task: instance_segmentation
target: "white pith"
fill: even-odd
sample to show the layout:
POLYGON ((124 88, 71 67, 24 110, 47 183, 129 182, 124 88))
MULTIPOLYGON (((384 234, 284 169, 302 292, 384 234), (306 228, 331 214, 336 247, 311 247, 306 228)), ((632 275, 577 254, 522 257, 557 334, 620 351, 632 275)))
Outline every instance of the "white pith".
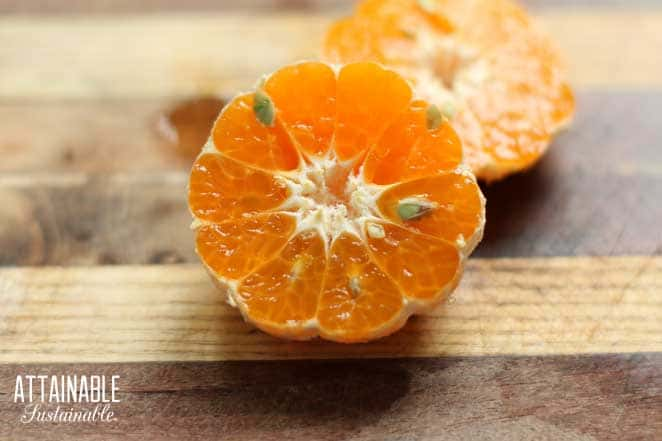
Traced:
MULTIPOLYGON (((468 99, 479 92, 483 86, 490 78, 491 73, 487 62, 477 49, 461 41, 455 36, 432 31, 423 28, 410 32, 416 41, 415 49, 407 53, 408 64, 399 69, 401 73, 415 80, 416 93, 428 102, 437 104, 446 116, 451 117, 460 110, 464 108, 468 99), (452 77, 452 83, 449 87, 439 75, 437 62, 440 58, 451 61, 455 66, 450 73, 452 77), (422 66, 417 68, 412 68, 408 66, 422 66)), ((396 59, 402 57, 401 49, 394 45, 393 55, 386 48, 386 57, 396 59)))
POLYGON ((294 235, 306 230, 316 230, 323 239, 328 248, 334 239, 345 233, 349 233, 362 238, 366 222, 382 220, 377 211, 377 200, 382 192, 388 187, 366 183, 361 172, 357 175, 350 173, 343 189, 342 200, 331 196, 327 186, 327 177, 334 172, 350 171, 354 165, 353 161, 342 162, 336 159, 332 151, 324 157, 309 157, 306 161, 302 161, 299 170, 277 174, 276 178, 288 187, 291 196, 279 209, 288 211, 297 217, 297 226, 294 235), (324 197, 328 201, 319 201, 324 197))

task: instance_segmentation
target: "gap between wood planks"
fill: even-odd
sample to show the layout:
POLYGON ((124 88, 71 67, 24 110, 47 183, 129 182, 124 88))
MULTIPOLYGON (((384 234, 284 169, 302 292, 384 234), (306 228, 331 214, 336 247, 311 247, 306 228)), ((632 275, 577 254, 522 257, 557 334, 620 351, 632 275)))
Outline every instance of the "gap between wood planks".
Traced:
POLYGON ((275 339, 245 324, 237 311, 226 305, 202 268, 197 265, 168 265, 152 266, 8 268, 0 270, 0 363, 58 362, 111 362, 336 358, 409 357, 623 353, 662 351, 662 257, 580 257, 572 258, 474 259, 468 265, 465 278, 453 301, 426 317, 415 317, 400 333, 369 344, 344 345, 318 341, 299 343, 275 339))
MULTIPOLYGON (((33 17, 7 16, 0 18, 0 58, 3 62, 0 99, 124 98, 173 97, 213 93, 231 96, 252 86, 259 77, 283 64, 316 56, 325 30, 333 17, 324 14, 302 13, 262 14, 252 15, 236 13, 129 15, 123 16, 67 16, 33 17)), ((581 87, 659 88, 662 84, 662 63, 657 61, 657 54, 662 53, 662 9, 630 11, 591 8, 543 12, 539 17, 541 23, 554 37, 568 60, 572 84, 581 87)))

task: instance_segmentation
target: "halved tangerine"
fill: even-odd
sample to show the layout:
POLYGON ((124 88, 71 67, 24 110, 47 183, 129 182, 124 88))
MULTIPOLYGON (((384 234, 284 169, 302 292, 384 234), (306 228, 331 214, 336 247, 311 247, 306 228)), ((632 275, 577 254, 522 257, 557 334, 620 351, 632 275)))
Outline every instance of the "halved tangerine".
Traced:
POLYGON ((413 97, 412 86, 397 73, 370 62, 353 63, 337 69, 320 62, 304 62, 282 68, 266 78, 255 91, 237 96, 223 109, 212 130, 211 137, 194 163, 189 182, 189 204, 196 230, 196 249, 210 274, 227 293, 229 302, 238 307, 246 320, 272 335, 293 339, 306 339, 317 336, 340 342, 366 341, 390 334, 400 328, 411 314, 423 313, 440 303, 457 285, 466 259, 482 236, 484 221, 484 199, 473 175, 463 164, 460 139, 435 107, 413 97))
POLYGON ((324 57, 334 64, 361 61, 375 61, 391 67, 413 82, 419 95, 438 106, 451 121, 463 141, 465 159, 478 178, 492 181, 529 167, 535 163, 546 150, 554 134, 569 123, 574 113, 574 99, 558 54, 552 43, 536 26, 521 8, 509 0, 364 0, 357 8, 353 16, 336 22, 327 33, 324 48, 324 57))

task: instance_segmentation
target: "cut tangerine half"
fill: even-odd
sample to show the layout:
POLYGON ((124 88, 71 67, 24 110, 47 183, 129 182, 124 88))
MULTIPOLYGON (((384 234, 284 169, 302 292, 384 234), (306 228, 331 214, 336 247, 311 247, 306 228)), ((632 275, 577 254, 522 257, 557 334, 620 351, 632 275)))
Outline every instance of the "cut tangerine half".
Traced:
POLYGON ((214 125, 209 140, 194 163, 189 182, 189 205, 195 222, 197 251, 214 280, 227 292, 229 302, 238 307, 246 320, 270 334, 291 339, 306 339, 318 336, 340 342, 366 341, 390 334, 400 328, 411 314, 426 312, 443 300, 457 286, 465 260, 482 237, 484 222, 484 199, 473 175, 461 162, 461 142, 435 107, 413 97, 411 85, 395 72, 369 62, 353 63, 337 69, 321 62, 306 62, 285 67, 268 76, 255 91, 237 96, 224 108, 214 125))
POLYGON ((510 0, 366 0, 359 5, 353 16, 336 22, 327 33, 324 48, 325 58, 331 62, 342 63, 370 60, 388 65, 413 82, 419 95, 438 106, 447 116, 462 139, 466 161, 478 178, 492 181, 532 166, 547 149, 553 135, 570 122, 574 112, 574 97, 568 85, 560 58, 549 39, 540 32, 524 11, 510 0))

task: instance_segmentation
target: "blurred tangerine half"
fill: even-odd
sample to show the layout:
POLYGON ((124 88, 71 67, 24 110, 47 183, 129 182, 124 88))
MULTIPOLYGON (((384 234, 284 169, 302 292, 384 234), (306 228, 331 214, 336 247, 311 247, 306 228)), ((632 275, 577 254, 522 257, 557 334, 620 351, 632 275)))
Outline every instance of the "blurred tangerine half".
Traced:
POLYGON ((463 141, 465 160, 479 179, 492 181, 532 166, 547 149, 553 135, 569 123, 574 113, 574 97, 566 81, 564 69, 557 52, 550 40, 541 32, 523 10, 510 0, 366 0, 359 4, 353 16, 336 22, 327 33, 324 48, 325 59, 336 64, 369 60, 388 65, 413 82, 419 96, 437 105, 450 120, 463 141))

